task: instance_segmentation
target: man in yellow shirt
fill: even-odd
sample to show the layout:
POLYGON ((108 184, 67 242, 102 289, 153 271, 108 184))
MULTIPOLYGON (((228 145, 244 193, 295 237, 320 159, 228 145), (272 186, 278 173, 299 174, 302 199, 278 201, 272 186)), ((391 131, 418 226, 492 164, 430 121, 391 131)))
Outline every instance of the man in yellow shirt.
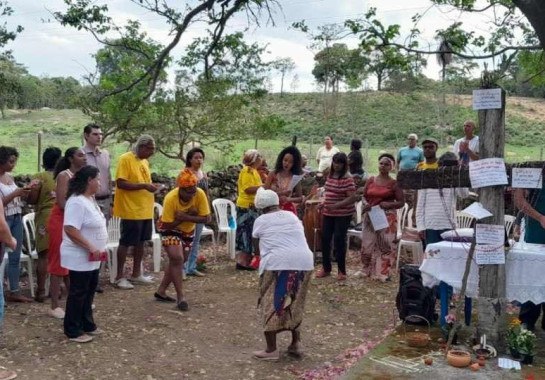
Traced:
POLYGON ((438 161, 436 155, 438 147, 438 141, 434 138, 425 138, 422 143, 422 147, 425 160, 419 163, 416 168, 418 170, 438 169, 438 161))
POLYGON ((192 247, 196 224, 210 222, 210 211, 206 194, 203 190, 197 187, 197 177, 189 168, 185 168, 178 177, 177 181, 178 187, 170 191, 166 196, 163 203, 163 212, 159 225, 159 231, 162 237, 162 244, 166 251, 169 258, 169 263, 165 271, 163 279, 157 291, 154 295, 158 301, 169 302, 177 302, 177 308, 182 311, 188 311, 189 307, 182 291, 182 269, 184 262, 188 257, 192 247), (174 284, 177 296, 176 300, 166 294, 166 290, 170 283, 174 284))
POLYGON ((144 242, 151 239, 153 218, 154 200, 154 194, 159 188, 152 183, 148 160, 155 152, 155 141, 150 135, 141 135, 137 141, 133 150, 120 156, 116 173, 116 189, 114 199, 113 215, 121 219, 120 225, 121 233, 117 255, 118 262, 116 282, 116 286, 121 289, 134 289, 133 283, 147 284, 154 283, 152 279, 141 274, 141 266, 144 250, 144 242), (130 281, 123 277, 124 266, 129 246, 134 248, 133 252, 134 258, 132 276, 130 281))

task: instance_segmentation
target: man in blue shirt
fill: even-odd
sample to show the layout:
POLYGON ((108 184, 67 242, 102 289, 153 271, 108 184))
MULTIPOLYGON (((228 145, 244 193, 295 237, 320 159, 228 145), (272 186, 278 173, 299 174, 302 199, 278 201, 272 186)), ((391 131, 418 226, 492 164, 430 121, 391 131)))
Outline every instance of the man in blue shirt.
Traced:
POLYGON ((418 138, 416 134, 412 133, 408 135, 408 146, 402 148, 398 151, 397 158, 397 170, 408 170, 415 169, 418 163, 424 161, 424 157, 423 152, 421 148, 417 147, 418 138))

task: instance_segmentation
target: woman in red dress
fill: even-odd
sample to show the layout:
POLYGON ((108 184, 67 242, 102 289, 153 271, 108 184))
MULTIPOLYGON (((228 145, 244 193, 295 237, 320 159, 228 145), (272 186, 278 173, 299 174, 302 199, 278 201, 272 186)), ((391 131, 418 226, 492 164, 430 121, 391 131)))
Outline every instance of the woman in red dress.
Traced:
POLYGON ((64 156, 60 159, 55 168, 54 174, 54 178, 56 182, 55 195, 56 199, 49 218, 47 226, 47 230, 49 234, 48 263, 47 270, 51 277, 50 282, 51 306, 48 314, 55 318, 63 319, 65 314, 64 310, 59 306, 59 300, 61 293, 61 283, 63 280, 67 289, 69 289, 68 277, 69 271, 61 266, 60 259, 60 247, 63 237, 64 208, 66 201, 66 197, 69 181, 77 171, 86 165, 86 157, 84 152, 81 148, 75 147, 71 147, 66 150, 64 156))

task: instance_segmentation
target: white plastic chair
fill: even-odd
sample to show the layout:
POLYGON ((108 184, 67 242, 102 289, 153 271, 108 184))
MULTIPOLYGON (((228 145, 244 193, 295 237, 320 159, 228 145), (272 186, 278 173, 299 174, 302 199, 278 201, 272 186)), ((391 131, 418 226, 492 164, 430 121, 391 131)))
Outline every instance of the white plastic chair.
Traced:
POLYGON ((405 203, 403 207, 398 209, 397 210, 397 234, 396 238, 399 239, 401 238, 402 232, 405 225, 407 219, 407 215, 409 208, 409 207, 408 203, 405 203))
POLYGON ((27 268, 30 288, 32 297, 36 296, 35 295, 35 286, 34 282, 33 261, 38 259, 38 255, 35 248, 35 213, 34 212, 24 215, 22 218, 24 237, 23 244, 28 248, 27 254, 21 253, 20 261, 27 264, 27 268))
POLYGON ((213 229, 210 228, 205 225, 204 224, 203 229, 201 234, 201 238, 205 236, 210 236, 214 245, 216 245, 216 240, 215 235, 213 229))
POLYGON ((227 199, 220 199, 222 198, 213 200, 212 205, 214 210, 218 231, 218 242, 221 233, 226 233, 226 239, 228 247, 228 252, 231 259, 235 259, 236 235, 236 229, 231 229, 228 223, 229 215, 236 221, 237 216, 235 204, 231 201, 227 199))
MULTIPOLYGON (((7 264, 8 260, 8 254, 6 253, 1 253, 2 255, 2 259, 0 262, 0 280, 3 281, 4 281, 5 272, 5 268, 7 264)), ((3 297, 3 294, 0 295, 1 296, 3 297)))
MULTIPOLYGON (((161 254, 161 238, 160 234, 156 232, 155 218, 152 221, 152 237, 151 239, 153 247, 153 268, 154 272, 160 272, 161 254)), ((162 216, 163 208, 160 204, 156 203, 154 205, 154 214, 159 218, 162 216)))
MULTIPOLYGON (((406 210, 408 211, 402 213, 402 219, 400 222, 398 219, 398 225, 401 229, 398 233, 399 239, 398 244, 396 264, 396 270, 399 270, 399 265, 401 253, 404 247, 412 251, 412 260, 413 264, 420 264, 422 261, 424 256, 422 243, 420 240, 418 241, 407 240, 402 238, 403 232, 404 230, 409 229, 415 234, 418 232, 412 226, 412 219, 414 208, 406 210)), ((408 208, 408 204, 404 205, 408 208)))
MULTIPOLYGON (((355 237, 361 239, 361 235, 363 231, 352 228, 347 230, 347 254, 349 250, 350 240, 351 237, 355 237)), ((362 213, 363 203, 364 202, 360 201, 356 203, 356 224, 358 225, 361 223, 362 219, 362 213)))
POLYGON ((513 225, 516 219, 516 217, 512 215, 505 215, 504 219, 504 223, 506 232, 508 239, 511 235, 511 231, 513 227, 513 225))
POLYGON ((456 211, 456 224, 457 228, 469 228, 473 225, 472 224, 475 219, 472 217, 460 211, 456 211))
POLYGON ((118 217, 112 216, 107 226, 108 234, 107 253, 108 251, 108 264, 110 279, 110 283, 115 283, 117 272, 117 250, 119 245, 120 233, 120 220, 118 217))

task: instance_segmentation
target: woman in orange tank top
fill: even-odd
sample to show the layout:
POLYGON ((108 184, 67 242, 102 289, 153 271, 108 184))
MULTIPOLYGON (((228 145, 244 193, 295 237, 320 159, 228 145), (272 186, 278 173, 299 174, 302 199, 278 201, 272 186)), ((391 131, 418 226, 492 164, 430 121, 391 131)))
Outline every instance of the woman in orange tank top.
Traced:
POLYGON ((363 188, 363 196, 366 203, 363 207, 362 247, 361 254, 364 275, 382 281, 387 281, 390 277, 390 271, 395 258, 395 249, 393 246, 393 241, 396 237, 397 231, 397 209, 402 207, 404 203, 403 192, 397 185, 397 181, 390 176, 391 171, 395 165, 395 161, 392 155, 386 154, 382 154, 379 158, 379 175, 374 177, 370 177, 363 188), (367 212, 374 206, 379 206, 385 212, 389 227, 376 231, 374 229, 367 212))

